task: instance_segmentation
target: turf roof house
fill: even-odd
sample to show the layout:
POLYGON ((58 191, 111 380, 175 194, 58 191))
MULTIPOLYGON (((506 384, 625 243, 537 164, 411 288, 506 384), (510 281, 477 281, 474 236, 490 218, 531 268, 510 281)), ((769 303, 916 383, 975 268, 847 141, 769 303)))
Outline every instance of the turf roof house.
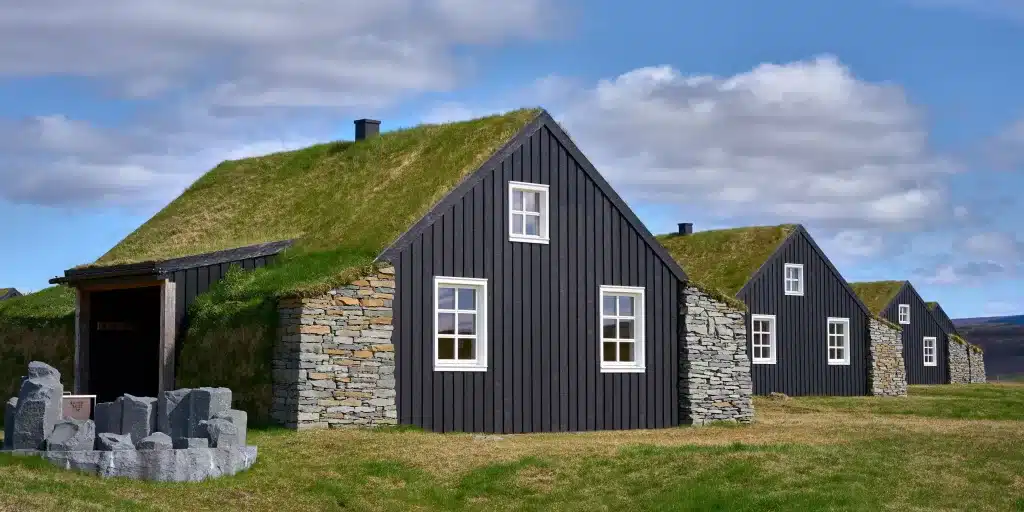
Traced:
POLYGON ((899 368, 896 331, 874 317, 802 225, 763 226, 693 232, 691 223, 683 223, 676 234, 662 235, 657 238, 687 271, 694 282, 741 301, 747 309, 747 350, 751 354, 753 389, 756 394, 780 392, 790 395, 905 395, 905 384, 892 368, 899 368))
POLYGON ((971 358, 973 354, 977 358, 981 357, 980 352, 965 340, 957 329, 955 325, 938 302, 931 301, 925 303, 928 309, 940 326, 947 338, 948 366, 948 383, 972 383, 971 372, 971 358))
POLYGON ((22 295, 17 289, 13 288, 0 288, 0 300, 2 300, 21 296, 22 295))
MULTIPOLYGON (((155 295, 145 309, 160 326, 149 346, 160 346, 149 366, 164 373, 145 377, 165 390, 174 383, 173 346, 184 326, 172 320, 182 309, 179 275, 227 250, 256 251, 264 259, 277 254, 277 261, 247 275, 293 283, 288 289, 273 290, 279 313, 279 336, 273 346, 273 419, 293 428, 402 423, 439 431, 524 432, 665 427, 687 422, 750 418, 749 376, 743 385, 744 360, 732 353, 743 348, 730 328, 704 333, 692 339, 716 349, 689 356, 682 347, 690 320, 683 305, 686 275, 547 112, 535 108, 459 123, 428 125, 378 135, 379 121, 356 121, 356 140, 219 165, 101 260, 136 259, 162 254, 198 259, 195 265, 181 259, 69 270, 60 281, 79 287, 78 372, 86 371, 95 329, 96 295, 115 286, 111 273, 139 273, 155 295), (243 239, 249 246, 231 250, 243 239)), ((131 289, 118 288, 120 295, 143 308, 131 289)))
POLYGON ((868 307, 876 314, 889 321, 900 325, 903 347, 903 354, 908 384, 941 384, 949 382, 949 339, 942 325, 909 281, 877 281, 875 282, 856 282, 850 284, 868 307))

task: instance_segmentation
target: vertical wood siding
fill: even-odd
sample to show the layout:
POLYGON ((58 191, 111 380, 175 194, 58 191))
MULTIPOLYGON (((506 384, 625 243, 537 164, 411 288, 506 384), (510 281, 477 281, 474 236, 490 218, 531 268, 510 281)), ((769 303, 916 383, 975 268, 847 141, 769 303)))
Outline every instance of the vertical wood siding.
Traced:
POLYGON ((678 424, 677 360, 678 280, 545 127, 540 129, 396 256, 395 324, 397 400, 400 422, 436 431, 465 431, 505 433, 665 427, 678 424), (488 279, 487 318, 488 368, 486 372, 434 372, 433 367, 433 276, 484 278, 488 279), (600 284, 646 287, 646 373, 603 374, 599 372, 598 292, 600 284), (513 243, 508 241, 508 180, 550 185, 550 244, 513 243))
POLYGON ((843 285, 843 278, 831 270, 802 233, 789 240, 767 263, 763 273, 738 297, 747 304, 748 354, 752 354, 750 314, 776 315, 776 336, 777 352, 776 365, 752 364, 751 375, 755 394, 764 395, 775 391, 791 395, 866 395, 868 390, 867 374, 868 328, 866 315, 843 285), (849 318, 850 365, 829 365, 827 359, 827 321, 828 317, 849 318), (805 292, 803 296, 787 296, 784 292, 784 263, 804 264, 805 292))
POLYGON ((908 384, 943 384, 948 382, 947 347, 947 338, 940 325, 929 312, 926 305, 908 282, 900 291, 888 307, 883 311, 882 316, 893 323, 898 323, 898 304, 909 304, 911 312, 910 325, 902 325, 902 339, 904 346, 904 357, 908 384), (923 363, 923 340, 925 336, 936 337, 936 348, 937 366, 925 367, 923 363))
POLYGON ((941 307, 942 306, 937 306, 935 310, 931 311, 935 319, 943 330, 947 335, 952 334, 958 334, 958 332, 951 320, 941 307))

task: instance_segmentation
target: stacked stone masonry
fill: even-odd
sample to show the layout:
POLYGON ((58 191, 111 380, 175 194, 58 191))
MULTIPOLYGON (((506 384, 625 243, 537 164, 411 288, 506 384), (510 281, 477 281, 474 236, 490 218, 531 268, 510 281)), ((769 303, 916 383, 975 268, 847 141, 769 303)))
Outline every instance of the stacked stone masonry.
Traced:
POLYGON ((868 357, 869 379, 871 394, 875 396, 907 396, 906 370, 904 365, 903 346, 901 332, 897 329, 886 324, 872 317, 869 322, 869 350, 868 357))
POLYGON ((392 303, 394 296, 394 267, 387 267, 319 297, 283 299, 279 304, 279 343, 275 346, 273 359, 274 395, 272 417, 278 423, 290 428, 302 429, 353 426, 393 425, 397 423, 394 346, 392 340, 392 303))
POLYGON ((968 351, 969 363, 969 377, 970 383, 986 383, 986 373, 984 363, 984 357, 982 352, 979 352, 972 349, 968 351))
POLYGON ((698 425, 716 421, 728 421, 749 422, 753 420, 752 387, 750 362, 747 352, 745 321, 744 313, 714 298, 694 287, 686 287, 681 298, 683 321, 680 325, 680 418, 682 423, 698 425))
POLYGON ((967 345, 959 343, 949 336, 947 343, 948 364, 949 372, 949 383, 954 384, 965 384, 971 382, 970 375, 970 365, 967 345))

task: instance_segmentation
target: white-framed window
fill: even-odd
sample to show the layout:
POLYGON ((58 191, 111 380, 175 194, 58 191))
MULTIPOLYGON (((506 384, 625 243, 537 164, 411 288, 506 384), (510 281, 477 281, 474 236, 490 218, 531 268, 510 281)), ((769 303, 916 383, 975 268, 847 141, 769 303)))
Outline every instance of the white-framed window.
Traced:
POLYGON ((910 324, 910 304, 898 304, 898 324, 910 324))
POLYGON ((631 287, 602 285, 599 292, 600 316, 600 372, 645 372, 645 292, 643 287, 631 287))
POLYGON ((804 295, 804 268, 803 264, 786 263, 784 266, 784 275, 785 295, 789 295, 800 296, 804 295))
POLYGON ((827 319, 827 356, 829 365, 850 365, 849 342, 849 338, 850 322, 848 318, 830 318, 827 319))
POLYGON ((549 243, 549 185, 509 181, 509 240, 515 242, 542 243, 549 243))
POLYGON ((446 277, 436 276, 434 280, 434 371, 487 371, 487 362, 486 315, 487 311, 487 279, 446 277))
POLYGON ((776 319, 775 315, 767 315, 755 314, 751 316, 751 336, 752 344, 751 359, 753 364, 775 364, 777 360, 776 339, 776 319))
POLYGON ((923 362, 924 366, 937 366, 937 342, 935 337, 923 337, 923 362))

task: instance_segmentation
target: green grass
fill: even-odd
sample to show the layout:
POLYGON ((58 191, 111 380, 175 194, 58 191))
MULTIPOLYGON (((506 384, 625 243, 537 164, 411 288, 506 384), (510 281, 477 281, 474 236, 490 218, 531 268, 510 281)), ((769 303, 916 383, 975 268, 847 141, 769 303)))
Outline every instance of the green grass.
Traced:
POLYGON ((861 300, 874 314, 878 315, 899 291, 905 281, 877 281, 873 282, 854 282, 849 284, 856 294, 857 293, 861 300))
POLYGON ((676 234, 660 235, 656 237, 666 248, 695 284, 708 291, 714 291, 734 301, 737 293, 789 235, 795 229, 795 225, 762 226, 702 231, 683 236, 676 234))
POLYGON ((381 510, 724 510, 734 511, 787 510, 1024 510, 1024 420, 1007 412, 1024 401, 1024 384, 990 384, 969 386, 912 386, 910 397, 894 399, 795 398, 787 401, 755 400, 759 419, 752 425, 568 434, 509 435, 483 440, 467 434, 434 434, 407 428, 293 432, 276 429, 250 431, 250 440, 260 448, 260 458, 250 472, 199 484, 159 484, 121 480, 103 480, 50 467, 38 460, 0 456, 0 503, 13 510, 381 510), (942 416, 930 404, 938 400, 958 411, 980 401, 989 419, 958 419, 956 412, 942 416), (899 415, 883 410, 889 401, 912 405, 899 415))

